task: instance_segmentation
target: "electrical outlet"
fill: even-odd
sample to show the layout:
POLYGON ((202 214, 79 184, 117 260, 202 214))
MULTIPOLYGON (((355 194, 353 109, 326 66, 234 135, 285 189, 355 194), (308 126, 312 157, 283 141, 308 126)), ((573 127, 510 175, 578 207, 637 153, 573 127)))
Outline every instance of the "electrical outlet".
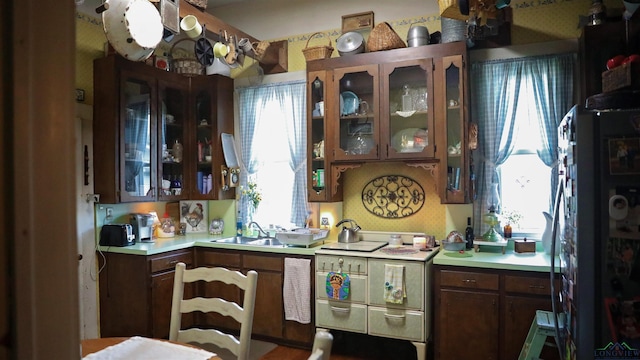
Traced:
POLYGON ((108 221, 111 221, 113 218, 113 208, 109 207, 107 207, 106 210, 106 215, 105 219, 108 221))
POLYGON ((329 221, 327 217, 322 217, 321 220, 321 225, 324 226, 329 226, 329 221))

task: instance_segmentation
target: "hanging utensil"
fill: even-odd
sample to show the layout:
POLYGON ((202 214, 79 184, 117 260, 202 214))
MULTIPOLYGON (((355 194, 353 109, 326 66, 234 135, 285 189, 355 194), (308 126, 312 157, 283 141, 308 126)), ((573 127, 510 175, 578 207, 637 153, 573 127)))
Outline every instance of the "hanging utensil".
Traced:
POLYGON ((203 25, 203 29, 202 32, 201 37, 196 40, 194 48, 195 54, 198 61, 204 66, 208 66, 212 65, 215 57, 214 56, 213 47, 209 41, 206 37, 206 26, 203 25))
POLYGON ((227 64, 233 68, 240 66, 237 62, 238 57, 238 53, 237 44, 235 40, 235 36, 233 35, 229 35, 229 44, 228 42, 229 49, 229 53, 226 55, 225 60, 227 64))
POLYGON ((156 47, 163 37, 164 29, 160 14, 154 5, 146 0, 105 0, 102 5, 97 8, 96 12, 101 14, 105 34, 110 44, 119 54, 128 59, 134 61, 144 61, 152 55, 156 47))

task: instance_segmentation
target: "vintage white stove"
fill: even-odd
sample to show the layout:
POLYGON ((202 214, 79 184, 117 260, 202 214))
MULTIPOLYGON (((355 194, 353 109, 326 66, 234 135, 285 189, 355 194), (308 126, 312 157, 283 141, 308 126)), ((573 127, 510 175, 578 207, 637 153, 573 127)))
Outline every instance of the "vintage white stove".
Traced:
POLYGON ((363 241, 348 244, 330 243, 324 245, 315 252, 316 276, 316 328, 335 329, 384 337, 409 340, 416 348, 419 360, 426 359, 427 343, 430 337, 432 305, 430 291, 432 278, 431 271, 433 258, 438 250, 422 251, 412 248, 413 235, 425 235, 421 233, 399 233, 402 237, 404 246, 388 246, 389 235, 398 233, 360 231, 363 241), (402 290, 397 297, 390 296, 393 290, 402 290), (348 279, 349 290, 344 292, 342 287, 348 279), (397 274, 401 274, 402 282, 398 281, 397 274), (338 281, 334 281, 336 273, 338 281))

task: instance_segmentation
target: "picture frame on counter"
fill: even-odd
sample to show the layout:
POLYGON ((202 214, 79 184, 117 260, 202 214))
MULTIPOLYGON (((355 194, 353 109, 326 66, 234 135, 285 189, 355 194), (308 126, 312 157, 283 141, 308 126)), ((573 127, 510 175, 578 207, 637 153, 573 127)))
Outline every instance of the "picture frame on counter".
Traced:
POLYGON ((209 224, 208 213, 208 205, 207 201, 195 200, 187 200, 185 201, 180 201, 180 223, 186 223, 186 233, 207 233, 209 224))

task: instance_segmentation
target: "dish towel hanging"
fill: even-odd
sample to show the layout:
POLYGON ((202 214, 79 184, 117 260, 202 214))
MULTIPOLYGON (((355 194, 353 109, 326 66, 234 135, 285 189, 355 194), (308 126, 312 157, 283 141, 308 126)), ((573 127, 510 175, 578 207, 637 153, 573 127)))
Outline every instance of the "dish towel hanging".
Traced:
POLYGON ((404 266, 400 265, 385 264, 384 293, 384 300, 389 303, 402 304, 406 296, 404 266))
POLYGON ((285 319, 296 321, 303 324, 309 324, 311 321, 311 311, 310 307, 311 297, 310 269, 311 259, 285 258, 284 263, 283 301, 285 313, 285 319))
POLYGON ((348 298, 350 291, 350 280, 349 275, 345 273, 335 272, 330 272, 327 274, 325 287, 326 289, 326 293, 329 299, 338 300, 345 300, 348 298))

